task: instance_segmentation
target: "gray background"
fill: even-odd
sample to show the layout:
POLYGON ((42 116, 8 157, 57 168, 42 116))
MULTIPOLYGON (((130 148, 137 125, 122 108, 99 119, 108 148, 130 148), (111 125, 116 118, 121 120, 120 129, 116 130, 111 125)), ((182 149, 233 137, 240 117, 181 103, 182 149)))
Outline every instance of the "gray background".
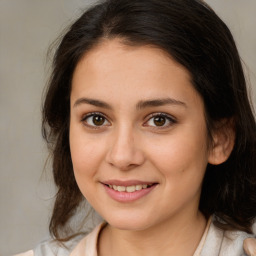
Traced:
MULTIPOLYGON (((81 14, 83 8, 95 1, 78 0, 0 0, 0 171, 0 255, 4 256, 30 249, 37 243, 48 235, 48 222, 54 194, 54 187, 51 181, 50 167, 44 164, 47 157, 46 147, 41 138, 40 127, 40 121, 41 97, 43 89, 49 75, 49 62, 46 57, 47 50, 50 44, 70 22, 81 14)), ((256 18, 255 14, 256 6, 256 0, 208 0, 207 2, 212 6, 228 25, 233 33, 242 57, 247 66, 246 71, 250 76, 252 91, 254 91, 253 102, 256 102, 256 18)))

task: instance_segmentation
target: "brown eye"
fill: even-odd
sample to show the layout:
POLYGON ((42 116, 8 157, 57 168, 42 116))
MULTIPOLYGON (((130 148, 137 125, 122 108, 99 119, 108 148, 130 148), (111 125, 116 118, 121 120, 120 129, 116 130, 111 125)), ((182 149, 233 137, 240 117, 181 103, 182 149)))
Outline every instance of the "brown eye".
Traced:
POLYGON ((153 121, 156 127, 157 126, 164 126, 166 122, 166 118, 161 116, 156 116, 158 117, 154 117, 153 121))
POLYGON ((103 125, 105 121, 105 118, 104 117, 99 115, 96 115, 92 117, 92 121, 94 125, 99 126, 103 125))
POLYGON ((167 128, 171 126, 177 122, 173 117, 167 114, 163 113, 155 113, 150 115, 152 117, 148 119, 148 121, 143 125, 146 126, 157 128, 157 127, 162 128, 167 128))
POLYGON ((82 121, 85 125, 90 127, 94 127, 109 126, 110 124, 108 120, 101 114, 93 113, 86 115, 82 120, 82 121))

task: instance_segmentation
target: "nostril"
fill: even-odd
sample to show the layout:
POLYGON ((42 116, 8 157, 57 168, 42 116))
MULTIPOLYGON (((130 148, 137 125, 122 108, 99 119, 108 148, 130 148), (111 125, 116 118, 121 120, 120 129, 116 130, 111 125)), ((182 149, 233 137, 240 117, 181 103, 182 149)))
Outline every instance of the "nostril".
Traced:
POLYGON ((138 140, 135 140, 132 133, 132 132, 129 127, 129 131, 127 131, 128 127, 122 127, 123 130, 118 132, 118 134, 111 142, 110 140, 108 151, 106 157, 106 161, 112 166, 117 168, 121 170, 129 170, 135 168, 140 165, 143 164, 144 160, 144 156, 142 152, 141 147, 138 147, 138 140))

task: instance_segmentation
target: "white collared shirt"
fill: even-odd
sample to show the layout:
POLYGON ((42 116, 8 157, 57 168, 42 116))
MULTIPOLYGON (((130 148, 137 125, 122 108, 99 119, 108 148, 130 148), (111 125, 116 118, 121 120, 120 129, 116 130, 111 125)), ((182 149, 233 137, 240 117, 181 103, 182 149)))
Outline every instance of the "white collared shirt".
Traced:
MULTIPOLYGON (((216 227, 213 223, 212 219, 209 219, 208 223, 200 242, 193 256, 246 256, 243 249, 243 240, 249 237, 253 237, 254 236, 241 231, 224 231, 216 227)), ((14 256, 97 256, 97 243, 100 232, 107 223, 100 223, 92 232, 87 235, 83 237, 79 236, 71 240, 67 243, 65 243, 66 248, 62 247, 56 242, 52 242, 48 241, 38 245, 33 251, 31 250, 25 253, 19 254, 14 256)))

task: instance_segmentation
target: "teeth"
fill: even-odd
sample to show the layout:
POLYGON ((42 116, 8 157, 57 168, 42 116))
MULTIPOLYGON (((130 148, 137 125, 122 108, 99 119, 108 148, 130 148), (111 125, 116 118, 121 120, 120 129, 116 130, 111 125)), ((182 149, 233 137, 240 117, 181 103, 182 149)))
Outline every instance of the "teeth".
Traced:
POLYGON ((108 186, 116 191, 123 192, 127 192, 129 193, 137 191, 143 189, 145 189, 152 185, 153 184, 147 184, 149 185, 144 184, 142 185, 134 185, 125 187, 125 186, 109 185, 108 186))
POLYGON ((123 192, 127 189, 123 186, 117 186, 117 190, 120 192, 123 192))
POLYGON ((129 186, 127 187, 126 188, 126 192, 133 192, 137 189, 136 188, 135 186, 129 186))
POLYGON ((136 190, 141 190, 142 189, 142 185, 136 185, 136 190))

